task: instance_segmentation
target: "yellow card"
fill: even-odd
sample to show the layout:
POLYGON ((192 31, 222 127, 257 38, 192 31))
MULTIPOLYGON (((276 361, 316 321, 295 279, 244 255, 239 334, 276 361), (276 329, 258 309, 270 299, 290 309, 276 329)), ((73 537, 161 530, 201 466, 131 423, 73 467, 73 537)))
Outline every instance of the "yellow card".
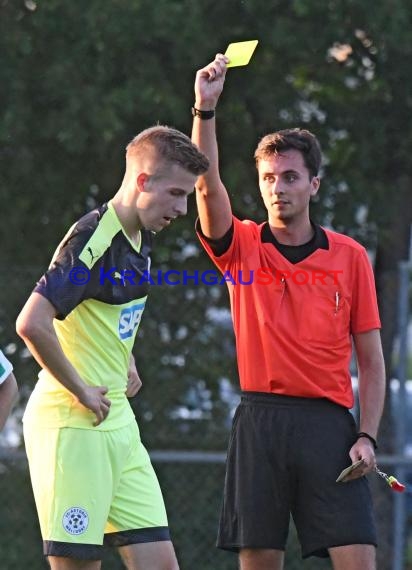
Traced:
POLYGON ((349 474, 360 466, 363 465, 364 461, 365 460, 361 459, 352 464, 341 472, 336 481, 337 482, 347 482, 346 478, 349 474))
POLYGON ((258 40, 252 40, 250 41, 246 41, 233 43, 229 44, 225 54, 230 60, 226 67, 244 66, 248 64, 258 43, 258 40))

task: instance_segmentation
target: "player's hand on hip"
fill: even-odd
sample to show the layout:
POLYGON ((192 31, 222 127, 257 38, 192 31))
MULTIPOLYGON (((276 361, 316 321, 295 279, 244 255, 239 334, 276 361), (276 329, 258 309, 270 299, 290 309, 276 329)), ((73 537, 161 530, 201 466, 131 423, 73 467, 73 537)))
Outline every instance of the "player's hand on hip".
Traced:
POLYGON ((197 72, 195 82, 195 106, 203 110, 209 110, 215 108, 220 95, 223 89, 227 68, 226 66, 229 60, 224 54, 217 54, 214 60, 206 66, 197 72))
POLYGON ((137 371, 136 367, 133 368, 129 368, 127 385, 126 392, 126 396, 130 398, 136 395, 142 386, 142 382, 137 371))
POLYGON ((79 398, 81 403, 95 414, 96 418, 92 425, 97 426, 105 420, 109 413, 111 402, 105 395, 108 391, 108 388, 103 386, 86 386, 81 399, 79 398))

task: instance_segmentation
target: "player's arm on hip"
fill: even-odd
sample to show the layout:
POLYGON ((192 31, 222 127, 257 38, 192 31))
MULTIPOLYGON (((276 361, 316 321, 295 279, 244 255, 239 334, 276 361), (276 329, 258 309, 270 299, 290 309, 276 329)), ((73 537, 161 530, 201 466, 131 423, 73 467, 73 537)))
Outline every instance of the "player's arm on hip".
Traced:
POLYGON ((79 402, 96 414, 96 426, 107 417, 111 402, 104 396, 107 392, 107 387, 95 387, 87 385, 81 378, 64 353, 62 349, 53 326, 53 320, 56 316, 57 311, 50 301, 35 291, 31 295, 17 318, 16 327, 17 332, 25 342, 30 351, 40 366, 46 370, 78 398, 79 402))
POLYGON ((138 392, 142 386, 142 382, 138 373, 133 353, 131 353, 129 362, 128 375, 127 387, 126 392, 126 396, 129 398, 134 397, 138 392))

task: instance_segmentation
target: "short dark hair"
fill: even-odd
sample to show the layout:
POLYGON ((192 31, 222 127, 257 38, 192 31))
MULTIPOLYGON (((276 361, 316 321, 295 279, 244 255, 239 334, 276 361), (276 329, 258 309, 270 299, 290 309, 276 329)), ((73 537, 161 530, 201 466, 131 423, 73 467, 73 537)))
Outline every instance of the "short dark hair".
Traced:
POLYGON ((138 134, 126 147, 126 157, 129 158, 141 153, 154 150, 159 160, 177 164, 189 172, 198 176, 206 172, 209 167, 209 160, 190 139, 188 136, 177 130, 168 126, 156 125, 145 130, 138 134))
POLYGON ((254 156, 257 167, 260 160, 269 158, 272 154, 280 154, 284 151, 293 149, 298 150, 302 154, 306 168, 308 169, 311 178, 318 175, 322 160, 321 149, 318 139, 312 133, 307 130, 298 128, 287 129, 268 134, 261 139, 256 149, 254 156))

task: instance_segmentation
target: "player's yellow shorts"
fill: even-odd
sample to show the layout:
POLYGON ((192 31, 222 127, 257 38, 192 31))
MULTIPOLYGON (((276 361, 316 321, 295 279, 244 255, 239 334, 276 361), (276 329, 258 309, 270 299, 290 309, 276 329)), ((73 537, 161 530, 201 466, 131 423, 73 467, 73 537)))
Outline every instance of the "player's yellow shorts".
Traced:
POLYGON ((167 517, 160 487, 146 450, 141 442, 137 423, 133 422, 125 427, 109 431, 72 428, 38 428, 31 422, 24 424, 24 436, 34 494, 44 545, 44 555, 49 556, 65 556, 83 559, 101 559, 103 544, 118 546, 147 542, 170 540, 167 517))

